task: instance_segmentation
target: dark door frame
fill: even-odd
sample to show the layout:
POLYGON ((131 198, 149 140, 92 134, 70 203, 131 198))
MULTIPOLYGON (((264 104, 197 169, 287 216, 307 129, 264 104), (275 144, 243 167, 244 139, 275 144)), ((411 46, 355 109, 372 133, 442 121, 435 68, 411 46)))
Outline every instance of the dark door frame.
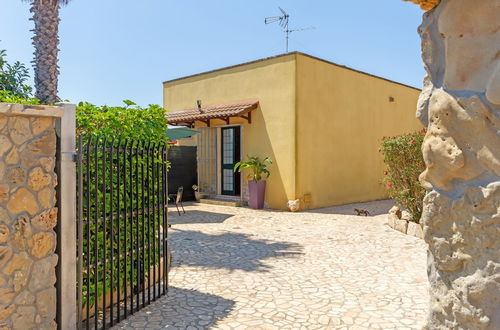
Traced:
POLYGON ((230 126, 228 127, 221 127, 221 141, 220 145, 221 151, 221 161, 220 159, 221 167, 221 194, 231 196, 239 196, 241 193, 241 176, 239 172, 233 173, 233 185, 232 190, 224 190, 224 169, 233 171, 234 165, 241 160, 241 126, 230 126), (232 156, 233 162, 230 164, 224 164, 224 130, 233 130, 233 141, 232 156))

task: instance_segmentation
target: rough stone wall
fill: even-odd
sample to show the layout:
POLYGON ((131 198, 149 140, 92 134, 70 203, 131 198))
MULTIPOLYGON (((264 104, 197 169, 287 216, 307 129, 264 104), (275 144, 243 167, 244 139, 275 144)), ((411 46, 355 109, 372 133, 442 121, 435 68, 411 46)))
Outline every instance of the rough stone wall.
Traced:
POLYGON ((424 211, 421 221, 424 227, 424 238, 429 245, 428 270, 431 287, 431 301, 428 324, 430 329, 500 329, 500 18, 500 0, 442 0, 437 7, 425 13, 420 30, 424 63, 428 74, 424 82, 424 89, 419 100, 417 115, 429 128, 422 148, 427 169, 421 176, 421 181, 429 191, 424 201, 424 211))
POLYGON ((57 178, 54 171, 56 147, 55 117, 60 112, 54 107, 39 107, 4 104, 0 103, 0 329, 56 329, 55 317, 56 311, 55 267, 58 261, 58 256, 54 254, 56 243, 54 228, 57 222, 57 210, 55 206, 55 189, 57 178))

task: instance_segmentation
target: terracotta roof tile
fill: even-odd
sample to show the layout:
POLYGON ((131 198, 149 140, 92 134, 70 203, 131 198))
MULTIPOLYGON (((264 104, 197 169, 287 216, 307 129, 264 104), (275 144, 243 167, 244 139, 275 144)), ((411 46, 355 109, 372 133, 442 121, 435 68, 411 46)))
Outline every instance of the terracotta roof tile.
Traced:
POLYGON ((255 100, 251 101, 230 104, 210 106, 199 109, 198 108, 171 112, 167 114, 167 119, 169 124, 174 125, 189 123, 196 121, 205 121, 209 119, 234 117, 238 117, 243 115, 258 107, 259 101, 255 100))

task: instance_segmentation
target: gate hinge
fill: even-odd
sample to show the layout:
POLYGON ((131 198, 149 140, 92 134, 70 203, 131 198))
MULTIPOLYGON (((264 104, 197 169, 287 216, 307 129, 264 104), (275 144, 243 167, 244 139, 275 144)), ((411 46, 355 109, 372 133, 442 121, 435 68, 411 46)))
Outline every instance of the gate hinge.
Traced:
POLYGON ((72 161, 76 163, 77 162, 79 157, 78 153, 74 152, 76 153, 73 153, 72 157, 72 161))

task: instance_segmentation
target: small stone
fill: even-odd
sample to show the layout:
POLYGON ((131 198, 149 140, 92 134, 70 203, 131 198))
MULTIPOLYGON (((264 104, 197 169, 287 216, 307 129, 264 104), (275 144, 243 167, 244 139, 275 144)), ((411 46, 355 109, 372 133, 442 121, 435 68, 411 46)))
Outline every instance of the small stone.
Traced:
POLYGON ((43 157, 45 158, 40 158, 40 163, 46 172, 53 172, 54 170, 55 162, 55 158, 53 157, 43 157))
POLYGON ((399 220, 399 219, 395 221, 395 225, 394 229, 395 229, 401 232, 406 234, 407 230, 408 222, 405 220, 399 220))
POLYGON ((4 320, 12 314, 15 310, 15 305, 9 305, 8 307, 0 305, 0 321, 2 321, 4 320))
POLYGON ((43 323, 39 325, 39 330, 55 330, 57 329, 57 325, 55 321, 54 320, 50 320, 50 321, 43 323))
POLYGON ((8 227, 5 225, 0 225, 0 243, 4 243, 8 240, 10 231, 8 227))
POLYGON ((37 258, 42 258, 51 252, 53 252, 55 248, 55 236, 53 233, 45 232, 41 232, 32 236, 28 242, 28 246, 30 249, 33 256, 37 258))
POLYGON ((16 271, 29 271, 33 262, 25 251, 15 255, 14 256, 11 261, 7 264, 3 271, 3 273, 7 275, 11 275, 16 271))
POLYGON ((39 230, 46 231, 50 230, 56 226, 57 222, 57 208, 54 208, 50 209, 43 212, 34 218, 32 219, 31 224, 33 226, 39 230))
POLYGON ((38 310, 40 316, 44 318, 46 317, 50 318, 54 318, 56 311, 56 288, 49 288, 38 293, 36 297, 36 303, 38 310))
POLYGON ((51 188, 47 187, 39 192, 38 195, 38 199, 40 203, 43 208, 48 209, 54 206, 55 202, 54 197, 54 192, 53 188, 51 188))
POLYGON ((32 132, 31 134, 29 119, 22 117, 10 117, 8 124, 9 133, 12 140, 15 144, 20 145, 22 144, 32 137, 32 132))
POLYGON ((17 294, 11 290, 13 289, 7 288, 0 288, 0 304, 6 305, 10 303, 15 296, 17 294))
POLYGON ((52 286, 56 283, 55 266, 57 265, 58 257, 57 255, 51 255, 51 256, 40 260, 35 262, 33 266, 33 273, 38 275, 32 277, 30 281, 29 286, 30 291, 35 292, 52 286))
POLYGON ((35 301, 35 297, 30 291, 26 290, 25 290, 20 293, 19 293, 17 297, 15 298, 14 303, 18 305, 30 305, 34 303, 35 301))
POLYGON ((10 165, 18 164, 20 159, 18 149, 14 147, 11 150, 7 155, 5 159, 5 162, 10 165))
POLYGON ((3 135, 0 135, 0 157, 2 157, 12 146, 12 144, 10 140, 7 136, 3 135))
POLYGON ((409 222, 408 224, 407 233, 408 235, 415 236, 415 237, 423 239, 423 231, 421 225, 414 222, 409 222))
POLYGON ((14 291, 17 292, 21 291, 27 283, 29 278, 28 275, 30 274, 26 271, 16 271, 14 274, 12 283, 14 287, 14 291))
POLYGON ((13 251, 11 247, 9 246, 0 246, 0 269, 4 265, 9 261, 13 254, 13 251))
POLYGON ((6 125, 8 121, 8 117, 3 115, 0 115, 0 130, 2 130, 6 125))
POLYGON ((0 203, 7 201, 9 197, 9 192, 10 188, 8 184, 0 184, 0 203))
POLYGON ((26 179, 26 172, 23 168, 19 167, 14 167, 16 168, 12 168, 7 171, 7 175, 6 177, 8 182, 15 187, 17 187, 24 184, 26 179))
POLYGON ((27 212, 33 216, 39 211, 39 207, 33 194, 24 188, 21 188, 15 192, 11 197, 7 205, 8 210, 13 214, 18 214, 23 212, 27 212))
POLYGON ((52 129, 46 131, 42 136, 30 142, 27 146, 27 150, 31 152, 32 154, 42 156, 51 156, 55 155, 56 147, 56 138, 55 131, 52 129))
POLYGON ((32 233, 32 230, 30 221, 28 217, 26 216, 22 216, 18 218, 18 222, 17 223, 14 227, 14 229, 22 235, 22 237, 27 238, 31 237, 32 233))
POLYGON ((42 168, 38 167, 34 168, 29 174, 29 185, 34 191, 38 191, 47 186, 51 183, 51 177, 50 175, 43 172, 42 168))
POLYGON ((49 117, 40 117, 38 118, 32 119, 32 127, 33 133, 34 135, 38 135, 44 131, 48 128, 53 125, 53 119, 49 117))
POLYGON ((12 220, 7 211, 2 207, 0 207, 0 223, 3 223, 10 224, 12 220))
POLYGON ((19 306, 16 311, 11 318, 14 330, 22 330, 31 329, 35 327, 35 322, 36 308, 32 306, 19 306))

